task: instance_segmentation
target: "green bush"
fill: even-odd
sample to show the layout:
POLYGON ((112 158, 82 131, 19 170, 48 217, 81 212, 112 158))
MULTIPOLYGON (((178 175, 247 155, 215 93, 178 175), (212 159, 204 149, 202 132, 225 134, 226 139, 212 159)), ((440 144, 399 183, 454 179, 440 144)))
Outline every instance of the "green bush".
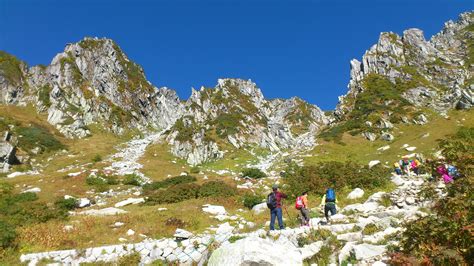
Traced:
POLYGON ((55 206, 60 209, 67 210, 72 210, 76 208, 78 203, 76 199, 74 198, 70 198, 66 199, 64 198, 60 198, 55 201, 55 206))
POLYGON ((116 177, 112 176, 107 176, 103 174, 100 173, 95 176, 91 175, 86 178, 86 184, 94 187, 97 191, 102 192, 106 191, 109 189, 109 185, 117 185, 118 181, 116 177))
POLYGON ((180 184, 172 186, 165 190, 151 191, 151 193, 148 193, 148 198, 146 199, 146 203, 152 205, 156 204, 171 203, 175 203, 190 199, 194 199, 198 197, 199 189, 199 185, 195 184, 190 184, 184 183, 186 184, 180 184))
POLYGON ((127 174, 129 175, 125 175, 125 176, 122 182, 123 182, 124 185, 128 185, 139 186, 141 185, 141 177, 135 174, 127 174))
POLYGON ((262 198, 256 195, 251 194, 247 194, 243 196, 243 205, 249 209, 251 209, 256 205, 262 203, 262 198))
POLYGON ((200 168, 197 166, 193 166, 192 168, 191 166, 190 173, 194 174, 198 174, 200 172, 200 168))
POLYGON ((266 177, 266 174, 259 169, 257 168, 247 168, 242 171, 242 176, 245 177, 254 178, 252 179, 257 179, 261 178, 266 177))
POLYGON ((174 185, 189 183, 191 183, 197 181, 195 177, 187 175, 183 176, 178 176, 165 179, 165 180, 153 182, 145 185, 144 184, 143 188, 145 191, 156 190, 174 185))
POLYGON ((352 162, 325 162, 315 166, 308 166, 300 167, 293 164, 286 169, 286 174, 285 181, 289 186, 288 190, 291 195, 296 197, 304 191, 308 191, 315 195, 322 195, 328 187, 332 187, 337 191, 345 187, 353 189, 358 187, 364 189, 371 189, 381 187, 388 183, 390 174, 390 170, 380 166, 376 166, 369 169, 367 166, 362 166, 352 162))
POLYGON ((41 152, 57 151, 66 148, 60 141, 55 138, 56 137, 47 131, 49 130, 37 125, 33 125, 29 127, 22 127, 16 128, 15 132, 18 136, 18 146, 25 151, 29 151, 37 147, 41 148, 41 152))
POLYGON ((1 220, 0 221, 0 251, 2 248, 4 249, 12 246, 15 240, 17 235, 16 233, 15 226, 1 220))
POLYGON ((381 230, 374 224, 372 223, 369 224, 367 224, 362 231, 363 234, 366 235, 372 235, 381 230))
POLYGON ((23 193, 17 194, 12 192, 11 185, 4 184, 0 184, 0 249, 9 247, 13 245, 16 236, 15 229, 17 227, 26 225, 46 222, 53 219, 64 219, 68 215, 67 211, 59 207, 59 205, 49 206, 46 203, 36 202, 38 198, 35 193, 23 193))
POLYGON ((237 193, 237 189, 221 181, 212 181, 204 183, 199 189, 199 193, 198 196, 201 197, 226 197, 233 196, 237 193))
POLYGON ((93 157, 92 162, 96 163, 102 161, 102 159, 101 155, 97 154, 93 157))

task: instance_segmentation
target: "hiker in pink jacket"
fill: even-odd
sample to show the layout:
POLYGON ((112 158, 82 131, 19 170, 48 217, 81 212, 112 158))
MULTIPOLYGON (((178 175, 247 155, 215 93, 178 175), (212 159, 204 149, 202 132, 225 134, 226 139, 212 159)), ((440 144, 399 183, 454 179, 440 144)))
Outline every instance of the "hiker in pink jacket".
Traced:
POLYGON ((437 166, 437 172, 442 176, 443 180, 445 183, 449 183, 453 181, 453 179, 449 174, 447 169, 444 164, 437 166))

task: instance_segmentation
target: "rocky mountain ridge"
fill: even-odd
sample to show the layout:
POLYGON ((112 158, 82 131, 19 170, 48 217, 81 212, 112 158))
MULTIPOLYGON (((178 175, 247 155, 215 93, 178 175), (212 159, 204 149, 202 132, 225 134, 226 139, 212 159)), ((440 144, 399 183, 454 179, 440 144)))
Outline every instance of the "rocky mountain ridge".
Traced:
POLYGON ((427 122, 426 116, 422 111, 427 108, 443 115, 451 108, 470 109, 474 103, 473 61, 474 37, 474 15, 471 11, 460 15, 459 20, 455 22, 451 21, 446 22, 442 31, 435 35, 427 42, 422 31, 418 29, 410 29, 403 31, 403 37, 391 32, 381 33, 378 43, 372 46, 364 55, 361 61, 354 59, 350 62, 351 69, 348 87, 349 91, 346 95, 339 97, 339 102, 334 113, 338 122, 352 120, 360 118, 359 125, 346 128, 350 130, 357 128, 370 140, 374 140, 379 132, 382 137, 387 134, 396 122, 423 124, 427 122), (363 110, 361 119, 359 110, 363 110))
POLYGON ((55 126, 61 133, 70 138, 84 138, 91 134, 88 127, 94 124, 98 124, 120 135, 129 127, 142 132, 148 132, 172 127, 166 139, 170 143, 173 154, 186 160, 193 165, 222 157, 228 147, 240 148, 246 144, 256 145, 274 151, 296 145, 308 147, 314 144, 315 133, 329 121, 320 109, 297 98, 286 100, 279 99, 268 101, 254 82, 237 79, 221 79, 216 87, 193 91, 192 96, 186 101, 181 101, 174 90, 166 88, 156 88, 147 80, 141 67, 129 60, 116 43, 108 39, 86 38, 77 43, 68 44, 63 52, 54 57, 50 65, 29 67, 25 63, 6 53, 1 53, 0 92, 0 104, 34 105, 38 112, 47 114, 49 123, 55 126))

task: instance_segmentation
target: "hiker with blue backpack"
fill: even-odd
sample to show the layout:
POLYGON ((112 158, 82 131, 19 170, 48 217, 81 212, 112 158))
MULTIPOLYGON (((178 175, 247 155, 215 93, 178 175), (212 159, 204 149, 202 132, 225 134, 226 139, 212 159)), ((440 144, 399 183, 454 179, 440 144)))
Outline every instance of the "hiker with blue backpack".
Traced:
POLYGON ((324 206, 324 212, 326 219, 327 223, 330 223, 330 218, 329 213, 331 213, 331 216, 336 214, 337 213, 336 206, 337 201, 334 189, 332 188, 328 188, 322 198, 321 202, 321 206, 324 206))
POLYGON ((282 200, 283 198, 287 198, 287 195, 283 193, 278 190, 278 186, 279 185, 275 184, 271 187, 273 191, 267 196, 267 206, 270 210, 271 219, 270 222, 270 230, 274 230, 275 219, 277 218, 278 219, 278 223, 280 230, 284 229, 284 226, 282 214, 282 200))

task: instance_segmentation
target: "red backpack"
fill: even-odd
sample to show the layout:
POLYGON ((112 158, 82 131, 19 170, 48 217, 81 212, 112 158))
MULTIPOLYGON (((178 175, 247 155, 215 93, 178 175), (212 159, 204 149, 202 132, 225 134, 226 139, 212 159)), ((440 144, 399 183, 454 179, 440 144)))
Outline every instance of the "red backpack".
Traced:
POLYGON ((295 208, 299 210, 300 209, 303 207, 304 207, 303 200, 301 196, 299 196, 297 198, 296 197, 295 208))

